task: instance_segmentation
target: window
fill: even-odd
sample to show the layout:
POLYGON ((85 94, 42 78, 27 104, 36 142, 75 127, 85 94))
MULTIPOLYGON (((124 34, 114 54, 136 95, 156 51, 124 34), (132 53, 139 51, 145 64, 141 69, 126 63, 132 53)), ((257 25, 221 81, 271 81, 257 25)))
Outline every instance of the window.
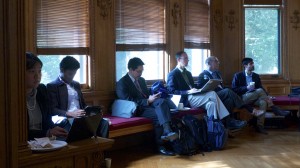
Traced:
POLYGON ((247 0, 245 0, 245 37, 245 57, 253 58, 255 65, 255 71, 260 74, 270 74, 275 75, 281 73, 281 32, 280 34, 281 26, 281 1, 276 0, 272 1, 265 1, 269 3, 255 3, 249 0, 249 4, 247 0))
POLYGON ((89 0, 75 0, 71 1, 65 0, 57 0, 53 1, 45 0, 37 0, 35 5, 37 9, 36 16, 36 44, 37 54, 44 64, 42 74, 42 83, 46 84, 56 79, 59 74, 59 64, 62 58, 68 55, 75 57, 80 63, 80 69, 78 70, 74 80, 78 81, 82 84, 87 84, 89 80, 88 77, 89 63, 89 33, 90 35, 89 26, 89 0))
POLYGON ((205 60, 210 54, 210 35, 209 26, 209 0, 187 0, 186 3, 185 30, 184 35, 184 39, 185 51, 188 55, 190 60, 188 68, 192 73, 193 76, 197 76, 204 70, 205 64, 205 60))
POLYGON ((129 59, 134 57, 138 57, 142 59, 145 64, 144 69, 143 77, 148 80, 164 79, 165 69, 164 62, 165 58, 165 1, 164 0, 116 0, 115 17, 116 15, 116 80, 118 80, 128 72, 127 65, 129 59))

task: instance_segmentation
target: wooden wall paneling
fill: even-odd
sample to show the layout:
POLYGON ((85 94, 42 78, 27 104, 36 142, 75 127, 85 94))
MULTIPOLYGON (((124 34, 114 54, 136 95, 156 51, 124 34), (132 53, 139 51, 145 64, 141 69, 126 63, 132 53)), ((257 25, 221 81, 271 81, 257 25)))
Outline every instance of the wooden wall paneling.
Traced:
POLYGON ((235 73, 241 70, 241 65, 240 63, 243 56, 242 53, 242 38, 243 40, 242 31, 242 25, 243 27, 242 20, 242 12, 241 3, 243 3, 239 0, 235 0, 227 1, 226 2, 223 0, 223 23, 224 21, 223 28, 223 57, 220 59, 222 67, 220 69, 223 75, 224 80, 226 85, 230 85, 231 82, 234 74, 235 73))
MULTIPOLYGON (((223 1, 221 0, 211 0, 210 7, 210 43, 211 55, 214 56, 218 57, 220 60, 224 60, 223 49, 223 27, 224 23, 223 18, 223 10, 222 5, 223 7, 223 1)), ((224 64, 221 64, 220 67, 224 67, 224 64)))
POLYGON ((94 91, 92 92, 88 92, 84 93, 84 98, 87 105, 100 105, 104 106, 103 112, 106 113, 110 113, 111 106, 113 102, 113 101, 116 97, 115 95, 115 91, 108 92, 106 91, 97 91, 99 92, 94 91))
POLYGON ((4 19, 6 19, 5 17, 6 13, 5 8, 6 4, 4 3, 7 1, 0 1, 0 56, 0 76, 2 80, 0 82, 0 130, 1 134, 0 139, 0 166, 3 167, 8 167, 8 163, 7 162, 10 158, 9 152, 9 148, 7 148, 7 143, 6 138, 8 130, 8 128, 6 124, 6 116, 7 108, 6 99, 7 95, 5 86, 6 84, 6 72, 5 63, 7 62, 6 59, 7 57, 4 49, 6 44, 4 35, 5 36, 4 32, 6 23, 4 19))
POLYGON ((1 133, 0 143, 1 141, 1 157, 0 161, 1 167, 18 167, 18 158, 19 154, 26 150, 27 146, 26 142, 27 138, 27 127, 25 107, 25 96, 24 81, 25 59, 24 55, 25 51, 24 18, 24 1, 20 0, 2 0, 0 7, 0 20, 1 24, 0 33, 0 41, 1 45, 0 49, 1 57, 1 68, 0 73, 2 78, 0 86, 1 90, 1 115, 0 119, 1 127, 0 129, 1 133))
POLYGON ((286 29, 287 35, 287 47, 288 65, 287 65, 289 69, 288 77, 291 81, 298 80, 300 79, 299 67, 300 57, 300 49, 299 45, 300 41, 300 1, 298 0, 289 0, 285 3, 287 3, 287 30, 286 29))
POLYGON ((184 49, 184 27, 185 7, 185 1, 183 0, 167 0, 167 13, 166 11, 167 19, 166 24, 167 36, 167 40, 166 38, 167 44, 167 52, 169 56, 169 62, 170 62, 168 70, 172 70, 177 64, 177 62, 175 56, 176 53, 184 49))
POLYGON ((35 15, 34 0, 26 0, 24 3, 24 10, 25 16, 24 14, 25 20, 25 51, 27 51, 31 52, 36 53, 35 41, 36 33, 34 32, 35 30, 35 15))
POLYGON ((270 95, 274 96, 281 95, 288 95, 289 93, 289 86, 287 85, 264 85, 264 87, 267 91, 269 93, 273 93, 270 95))
POLYGON ((25 31, 25 1, 17 0, 14 4, 15 6, 12 5, 9 12, 9 48, 9 69, 8 78, 9 86, 7 87, 9 91, 10 99, 9 97, 10 105, 9 116, 10 120, 7 121, 11 124, 12 137, 11 141, 13 145, 12 149, 14 150, 15 147, 14 144, 16 140, 18 143, 18 156, 26 155, 27 153, 32 152, 27 148, 28 129, 27 118, 28 116, 26 111, 25 98, 25 64, 26 60, 25 55, 26 40, 25 31))
POLYGON ((92 44, 94 48, 93 62, 92 72, 96 73, 95 74, 94 78, 95 80, 95 85, 93 86, 93 90, 98 91, 105 91, 109 92, 115 89, 115 85, 116 81, 115 76, 115 33, 114 4, 114 0, 93 0, 94 11, 94 17, 92 20, 95 22, 94 27, 95 31, 93 36, 94 40, 94 44, 92 44))

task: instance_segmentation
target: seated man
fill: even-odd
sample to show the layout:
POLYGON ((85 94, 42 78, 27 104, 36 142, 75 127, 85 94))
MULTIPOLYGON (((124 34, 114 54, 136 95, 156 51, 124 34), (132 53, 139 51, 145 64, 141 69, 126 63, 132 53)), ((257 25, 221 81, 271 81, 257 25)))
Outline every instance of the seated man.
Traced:
POLYGON ((130 59, 128 63, 128 73, 120 79, 117 83, 116 92, 119 99, 127 100, 132 101, 136 103, 138 107, 137 106, 138 111, 136 115, 152 119, 155 129, 156 142, 158 145, 158 149, 161 154, 168 155, 176 155, 171 151, 167 151, 162 145, 162 140, 173 140, 178 137, 177 133, 173 132, 170 127, 170 122, 171 120, 169 103, 167 101, 169 100, 160 98, 160 93, 154 94, 155 95, 150 95, 144 78, 141 76, 144 70, 143 65, 144 65, 143 61, 139 58, 134 57, 130 59))
MULTIPOLYGON (((65 56, 60 63, 60 74, 58 78, 50 83, 47 84, 47 89, 49 92, 51 102, 53 109, 52 115, 65 116, 69 118, 74 118, 86 115, 84 109, 87 105, 85 104, 79 83, 73 80, 74 77, 77 71, 80 67, 80 63, 74 58, 70 56, 65 56)), ((102 119, 99 126, 97 131, 97 135, 108 139, 108 134, 109 124, 106 120, 102 119)), ((70 128, 65 128, 68 129, 70 128)))
MULTIPOLYGON (((240 96, 235 93, 235 92, 228 88, 225 88, 222 83, 215 90, 215 91, 229 112, 231 113, 234 108, 244 108, 248 111, 253 115, 257 117, 258 116, 262 115, 264 112, 261 110, 257 110, 252 107, 249 105, 244 103, 240 96)), ((219 63, 220 65, 218 58, 213 56, 211 56, 207 58, 205 62, 207 66, 207 70, 205 70, 201 73, 200 74, 198 78, 198 87, 201 88, 211 79, 222 79, 221 75, 219 71, 219 63)), ((231 127, 234 127, 236 120, 231 120, 230 123, 234 123, 229 126, 234 125, 231 127)), ((236 123, 238 125, 239 122, 236 123)))
MULTIPOLYGON (((267 107, 271 107, 273 111, 276 115, 280 115, 285 116, 289 114, 289 111, 283 111, 274 105, 272 101, 267 94, 261 83, 261 81, 259 75, 253 72, 254 70, 254 63, 252 58, 245 58, 241 61, 244 67, 244 71, 236 73, 234 76, 232 83, 232 88, 236 93, 242 97, 243 101, 247 104, 253 104, 259 106, 260 110, 266 111, 267 107)), ((258 117, 257 124, 256 126, 255 124, 256 131, 260 132, 261 133, 267 134, 267 132, 264 128, 264 115, 260 116, 262 117, 258 117)))
POLYGON ((188 56, 185 52, 181 51, 176 54, 176 59, 178 64, 177 67, 172 70, 168 75, 167 82, 167 86, 170 93, 174 94, 178 94, 182 95, 181 101, 185 106, 189 106, 195 108, 201 107, 207 110, 207 115, 214 115, 214 118, 217 119, 223 120, 226 127, 227 127, 226 123, 228 123, 229 115, 228 111, 218 96, 214 91, 210 91, 205 93, 190 94, 196 90, 194 85, 194 81, 191 73, 184 68, 188 65, 188 56))

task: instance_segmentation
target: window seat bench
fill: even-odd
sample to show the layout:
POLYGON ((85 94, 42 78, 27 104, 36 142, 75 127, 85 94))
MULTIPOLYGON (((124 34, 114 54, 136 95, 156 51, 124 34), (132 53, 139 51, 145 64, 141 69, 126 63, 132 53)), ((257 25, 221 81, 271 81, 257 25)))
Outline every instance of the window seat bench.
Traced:
MULTIPOLYGON (((108 118, 110 122, 109 133, 109 138, 114 138, 122 136, 127 135, 153 130, 153 127, 152 120, 147 118, 141 117, 124 118, 112 116, 110 114, 106 114, 102 117, 107 118, 108 118)), ((183 111, 180 111, 172 113, 172 117, 180 118, 181 117, 187 114, 193 115, 199 118, 206 114, 206 110, 199 108, 195 109, 191 109, 183 111)))
POLYGON ((300 97, 290 97, 286 95, 282 96, 277 96, 273 99, 273 103, 278 106, 282 108, 282 109, 289 110, 299 110, 300 101, 300 97))

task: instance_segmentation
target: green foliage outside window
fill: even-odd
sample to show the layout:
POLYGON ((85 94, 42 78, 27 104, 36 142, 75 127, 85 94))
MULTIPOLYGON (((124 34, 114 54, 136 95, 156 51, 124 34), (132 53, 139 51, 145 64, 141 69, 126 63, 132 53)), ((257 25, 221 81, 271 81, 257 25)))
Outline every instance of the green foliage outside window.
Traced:
POLYGON ((280 48, 279 50, 280 42, 280 37, 279 33, 280 27, 279 10, 276 8, 246 8, 245 11, 245 57, 250 57, 254 59, 255 67, 255 71, 260 74, 278 74, 280 71, 280 48))

